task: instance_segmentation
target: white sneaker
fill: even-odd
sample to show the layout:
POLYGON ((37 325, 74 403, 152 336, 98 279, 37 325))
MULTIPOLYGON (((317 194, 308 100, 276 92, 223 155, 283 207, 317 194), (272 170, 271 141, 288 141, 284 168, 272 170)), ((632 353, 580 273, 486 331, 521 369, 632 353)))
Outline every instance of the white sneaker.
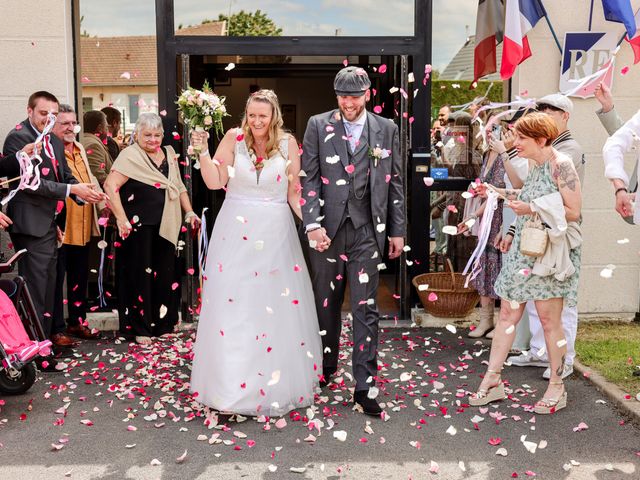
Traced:
MULTIPOLYGON (((561 377, 563 380, 572 374, 573 374, 573 365, 565 364, 563 368, 563 373, 561 377)), ((544 372, 543 374, 543 378, 546 379, 550 379, 551 374, 551 370, 549 366, 544 372)))
POLYGON ((531 367, 549 367, 549 362, 542 360, 534 354, 528 352, 524 352, 519 355, 510 357, 507 360, 510 364, 514 366, 531 367))

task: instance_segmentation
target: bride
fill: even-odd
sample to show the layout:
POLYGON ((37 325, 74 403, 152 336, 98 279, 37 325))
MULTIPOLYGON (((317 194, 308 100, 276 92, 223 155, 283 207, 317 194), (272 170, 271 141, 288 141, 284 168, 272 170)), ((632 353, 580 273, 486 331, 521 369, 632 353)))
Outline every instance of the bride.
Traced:
POLYGON ((283 120, 277 97, 272 90, 261 90, 251 95, 247 101, 241 128, 227 131, 212 159, 207 151, 207 133, 192 133, 192 145, 203 149, 200 154, 201 172, 206 185, 212 189, 226 188, 226 196, 212 231, 204 277, 201 311, 195 344, 190 390, 199 402, 221 412, 248 415, 281 416, 294 409, 311 405, 322 370, 322 351, 312 289, 290 208, 300 217, 299 152, 295 139, 283 131, 283 120))

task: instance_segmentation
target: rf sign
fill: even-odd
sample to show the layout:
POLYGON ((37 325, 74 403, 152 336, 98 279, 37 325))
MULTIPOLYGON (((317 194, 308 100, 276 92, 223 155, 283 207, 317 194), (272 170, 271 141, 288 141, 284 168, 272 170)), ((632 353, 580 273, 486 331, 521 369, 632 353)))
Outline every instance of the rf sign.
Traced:
POLYGON ((584 78, 600 70, 609 59, 613 51, 616 47, 617 40, 616 35, 612 32, 566 32, 565 37, 559 87, 559 91, 563 92, 571 90, 584 78))

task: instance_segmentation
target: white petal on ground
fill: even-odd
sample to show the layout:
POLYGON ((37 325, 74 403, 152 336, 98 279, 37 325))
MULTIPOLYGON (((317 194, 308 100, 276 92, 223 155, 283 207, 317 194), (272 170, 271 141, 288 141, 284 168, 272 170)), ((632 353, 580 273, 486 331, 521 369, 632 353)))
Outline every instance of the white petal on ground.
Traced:
POLYGON ((342 442, 346 441, 347 436, 347 432, 345 431, 339 430, 333 432, 333 437, 337 439, 342 442))

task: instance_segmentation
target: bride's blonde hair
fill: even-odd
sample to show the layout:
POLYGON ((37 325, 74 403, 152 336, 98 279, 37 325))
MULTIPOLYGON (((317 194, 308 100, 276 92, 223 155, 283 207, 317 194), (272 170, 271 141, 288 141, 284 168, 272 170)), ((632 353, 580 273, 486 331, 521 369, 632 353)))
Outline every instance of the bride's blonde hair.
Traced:
POLYGON ((266 151, 269 158, 279 150, 280 141, 287 135, 283 128, 283 119, 278 99, 274 91, 269 89, 262 89, 251 94, 247 100, 244 113, 242 118, 241 129, 242 129, 247 147, 251 151, 255 151, 254 146, 255 140, 253 136, 247 120, 247 110, 251 102, 260 102, 269 104, 271 106, 272 116, 268 130, 268 136, 266 144, 266 151))

